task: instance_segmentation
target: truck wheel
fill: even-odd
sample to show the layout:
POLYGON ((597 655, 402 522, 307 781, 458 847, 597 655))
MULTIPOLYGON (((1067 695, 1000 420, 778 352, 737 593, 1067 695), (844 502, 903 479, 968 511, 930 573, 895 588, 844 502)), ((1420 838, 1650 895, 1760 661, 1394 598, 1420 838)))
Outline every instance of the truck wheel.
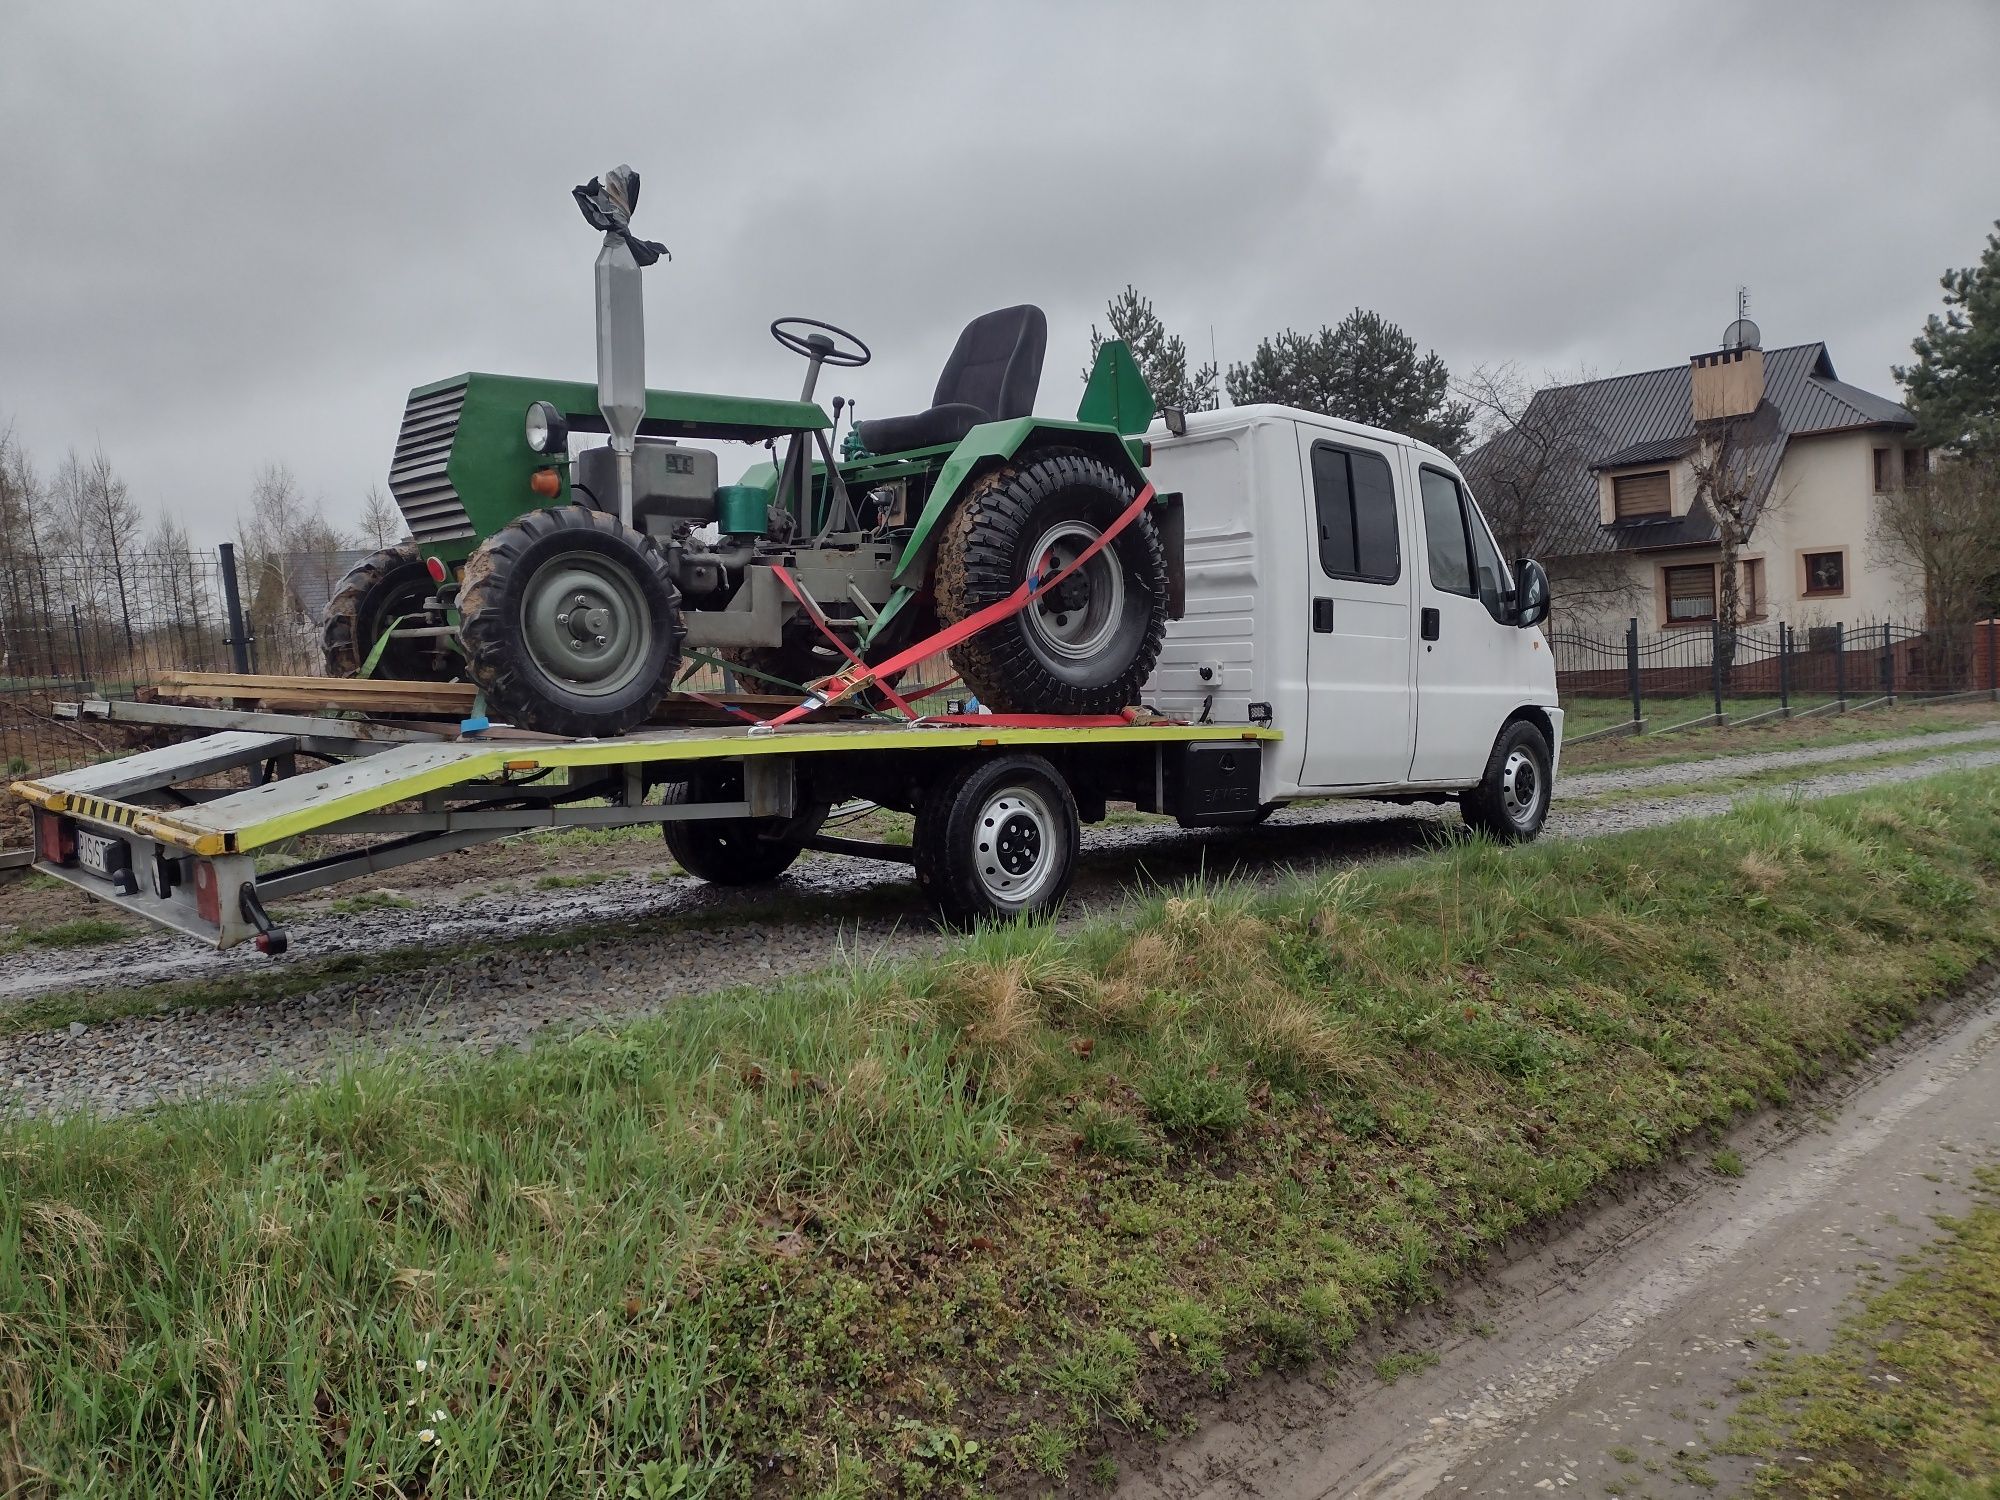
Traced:
POLYGON ((1502 841, 1519 842, 1533 839, 1540 832, 1549 811, 1552 788, 1552 756, 1547 739, 1537 726, 1525 720, 1510 723, 1499 736, 1479 785, 1460 794, 1461 817, 1468 826, 1502 841))
MULTIPOLYGON (((1135 703, 1161 652, 1169 598, 1164 555, 1150 516, 1142 513, 1067 582, 952 650, 953 663, 980 700, 998 712, 1113 713, 1135 703)), ((1133 484, 1109 466, 1077 452, 1040 453, 986 474, 974 483, 947 522, 938 549, 935 576, 939 617, 948 626, 1010 595, 1032 571, 1048 576, 1079 556, 1133 500, 1133 484)))
POLYGON ((930 788, 917 810, 913 850, 918 883, 948 921, 960 924, 1044 914, 1058 906, 1073 876, 1081 840, 1076 805, 1067 783, 1044 758, 1029 753, 968 763, 930 788))
POLYGON ((468 560, 460 593, 461 635, 472 678, 483 691, 490 717, 536 731, 578 737, 616 735, 646 721, 670 686, 683 633, 678 596, 664 557, 645 536, 607 514, 575 504, 529 512, 488 539, 468 560))
MULTIPOLYGON (((775 880, 795 862, 806 841, 817 833, 828 812, 826 803, 810 805, 793 818, 739 819, 664 822, 661 826, 668 852, 686 872, 707 883, 731 886, 755 885, 775 880)), ((740 775, 705 775, 695 781, 666 785, 663 800, 669 804, 739 798, 740 775)))
MULTIPOLYGON (((424 603, 437 591, 414 541, 375 552, 348 572, 329 601, 322 634, 325 673, 333 677, 356 677, 383 633, 397 621, 415 615, 421 622, 428 618, 424 603)), ((377 661, 375 677, 411 681, 443 681, 454 675, 456 656, 435 637, 391 640, 377 661)))

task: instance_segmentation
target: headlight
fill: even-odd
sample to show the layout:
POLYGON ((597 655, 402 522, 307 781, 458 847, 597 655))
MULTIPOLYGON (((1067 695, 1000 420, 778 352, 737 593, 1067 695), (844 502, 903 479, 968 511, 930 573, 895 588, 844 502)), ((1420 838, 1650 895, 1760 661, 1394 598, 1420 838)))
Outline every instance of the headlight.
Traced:
POLYGON ((567 428, 565 419, 558 409, 546 401, 536 401, 527 409, 525 421, 526 440, 531 450, 538 454, 567 453, 567 428))

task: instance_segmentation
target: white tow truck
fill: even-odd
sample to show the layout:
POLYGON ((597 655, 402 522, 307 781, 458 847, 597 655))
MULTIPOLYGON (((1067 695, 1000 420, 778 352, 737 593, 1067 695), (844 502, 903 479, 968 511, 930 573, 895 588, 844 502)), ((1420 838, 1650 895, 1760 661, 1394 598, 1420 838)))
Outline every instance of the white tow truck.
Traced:
POLYGON ((81 716, 202 733, 174 744, 11 787, 35 808, 35 867, 139 916, 223 947, 249 940, 271 953, 288 943, 269 906, 309 890, 538 828, 659 823, 674 859, 698 878, 732 885, 777 879, 805 849, 910 863, 927 898, 951 920, 971 921, 1045 912, 1060 902, 1076 866, 1080 827, 1120 800, 1195 827, 1251 824, 1290 801, 1344 796, 1458 802, 1469 825, 1504 840, 1533 838, 1547 814, 1563 726, 1551 655, 1536 625, 1548 614, 1548 577, 1534 561, 1504 562, 1460 474, 1441 452, 1394 434, 1282 407, 1252 406, 1155 422, 1148 475, 1159 493, 1180 496, 1180 555, 1169 563, 1181 607, 1138 710, 1116 718, 1065 721, 968 715, 797 723, 710 723, 583 740, 341 716, 99 700, 75 706, 81 716), (915 814, 911 846, 864 843, 821 833, 828 808, 859 799, 915 814), (260 874, 258 854, 315 835, 315 857, 260 874))

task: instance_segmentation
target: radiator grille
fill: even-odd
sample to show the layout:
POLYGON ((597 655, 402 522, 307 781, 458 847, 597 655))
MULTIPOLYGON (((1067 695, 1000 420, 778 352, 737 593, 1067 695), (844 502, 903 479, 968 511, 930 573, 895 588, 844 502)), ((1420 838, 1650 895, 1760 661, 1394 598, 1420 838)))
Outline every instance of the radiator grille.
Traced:
POLYGON ((389 477, 390 488, 416 542, 423 544, 475 536, 467 510, 447 477, 447 463, 468 387, 462 384, 438 391, 409 398, 389 477))

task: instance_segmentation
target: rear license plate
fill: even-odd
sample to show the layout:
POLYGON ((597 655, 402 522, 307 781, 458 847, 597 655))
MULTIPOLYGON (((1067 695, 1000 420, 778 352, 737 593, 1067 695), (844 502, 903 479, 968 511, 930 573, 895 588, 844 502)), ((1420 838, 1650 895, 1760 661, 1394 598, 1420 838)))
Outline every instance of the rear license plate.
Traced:
POLYGON ((77 859, 82 868, 108 879, 130 868, 130 847, 121 839, 79 830, 77 836, 77 859))

